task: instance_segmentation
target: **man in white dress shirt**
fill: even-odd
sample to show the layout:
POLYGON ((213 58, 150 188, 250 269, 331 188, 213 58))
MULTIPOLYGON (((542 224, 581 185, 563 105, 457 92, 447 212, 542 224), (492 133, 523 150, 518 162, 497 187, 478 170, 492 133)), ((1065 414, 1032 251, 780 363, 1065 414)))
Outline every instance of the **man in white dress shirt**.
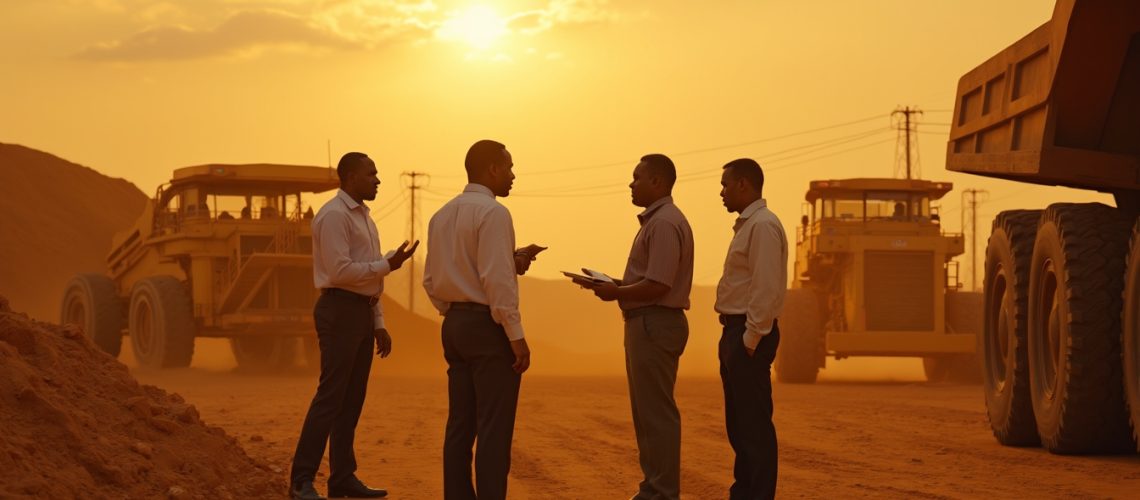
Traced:
POLYGON ((386 490, 366 487, 355 475, 354 434, 365 398, 373 345, 382 358, 391 353, 392 341, 385 325, 380 300, 384 277, 401 266, 414 252, 418 244, 403 243, 391 257, 383 259, 377 229, 364 202, 374 200, 380 183, 375 163, 363 153, 351 152, 342 157, 336 170, 341 184, 336 195, 322 207, 312 222, 314 283, 322 291, 313 312, 321 359, 319 384, 304 422, 293 461, 291 476, 291 497, 300 500, 323 500, 312 484, 328 441, 330 473, 328 481, 329 497, 376 498, 386 496, 386 490))
POLYGON ((769 499, 775 496, 778 457, 776 434, 772 419, 773 408, 770 370, 779 342, 778 317, 781 311, 786 290, 788 246, 783 226, 762 197, 764 178, 760 165, 752 159, 738 159, 726 164, 723 171, 721 197, 728 211, 740 214, 733 227, 734 235, 728 250, 723 275, 718 285, 715 309, 720 315, 723 331, 719 346, 720 372, 724 389, 727 433, 736 455, 734 470, 735 481, 730 490, 730 499, 769 499))
POLYGON ((542 248, 534 245, 516 250, 512 217, 507 209, 495 199, 508 196, 514 180, 512 157, 503 144, 483 139, 470 147, 464 162, 469 182, 462 193, 447 203, 430 219, 424 279, 425 291, 444 318, 442 326, 442 342, 448 369, 449 411, 444 442, 444 499, 505 499, 515 417, 522 373, 530 366, 530 353, 523 331, 519 309, 517 275, 523 274, 542 248), (474 485, 471 478, 472 448, 477 438, 474 485))

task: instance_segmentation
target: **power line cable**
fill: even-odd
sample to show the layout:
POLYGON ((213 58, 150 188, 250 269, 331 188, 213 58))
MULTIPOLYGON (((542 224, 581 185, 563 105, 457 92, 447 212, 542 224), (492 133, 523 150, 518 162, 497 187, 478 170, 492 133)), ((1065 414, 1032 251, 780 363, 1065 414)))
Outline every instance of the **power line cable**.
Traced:
MULTIPOLYGON (((594 192, 549 192, 545 193, 537 192, 525 192, 511 195, 521 197, 577 198, 610 195, 624 193, 628 193, 628 188, 621 188, 614 187, 594 192)), ((896 141, 892 138, 882 140, 845 149, 773 167, 765 167, 765 171, 774 171, 812 162, 850 152, 896 141)), ((677 180, 678 184, 718 177, 721 175, 720 170, 677 180)), ((611 184, 593 186, 597 189, 613 186, 611 184)))
MULTIPOLYGON (((676 157, 734 148, 774 141, 847 126, 853 125, 887 117, 887 114, 878 114, 869 117, 815 128, 776 136, 758 139, 737 143, 714 146, 673 153, 669 156, 676 157)), ((619 161, 542 171, 528 172, 527 176, 536 176, 565 173, 604 168, 630 164, 629 159, 619 161)))
POLYGON ((378 215, 374 217, 374 222, 378 223, 384 220, 394 214, 397 213, 402 206, 402 202, 408 198, 408 192, 404 191, 400 197, 395 199, 398 201, 393 205, 391 207, 388 211, 378 215))
MULTIPOLYGON (((867 130, 815 143, 793 147, 760 155, 753 155, 757 158, 764 157, 764 164, 776 163, 812 154, 823 150, 875 136, 892 130, 890 127, 867 130), (798 151, 805 148, 811 148, 806 150, 798 151)), ((564 195, 577 192, 588 191, 610 187, 612 183, 600 184, 595 182, 559 188, 557 194, 564 195)), ((705 178, 711 171, 720 176, 720 167, 701 171, 689 172, 678 176, 678 181, 696 178, 705 178)), ((520 195, 530 196, 537 193, 524 191, 520 195)))

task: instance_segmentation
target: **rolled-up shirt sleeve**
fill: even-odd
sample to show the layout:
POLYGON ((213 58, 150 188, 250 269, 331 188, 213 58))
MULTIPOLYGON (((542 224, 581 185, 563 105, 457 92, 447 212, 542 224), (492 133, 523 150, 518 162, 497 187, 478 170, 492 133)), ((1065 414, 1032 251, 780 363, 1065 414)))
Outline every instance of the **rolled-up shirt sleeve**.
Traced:
POLYGON ((487 297, 493 320, 503 326, 507 336, 511 341, 525 338, 519 310, 519 298, 514 256, 515 239, 512 220, 508 210, 501 206, 496 206, 489 211, 478 227, 477 265, 480 282, 487 297))
POLYGON ((383 312, 382 302, 378 301, 373 307, 374 319, 374 329, 387 329, 384 321, 383 312))
POLYGON ((679 228, 663 222, 652 221, 646 228, 647 234, 648 258, 645 275, 645 279, 671 287, 675 280, 681 260, 682 248, 682 237, 679 228))
POLYGON ((751 227, 748 256, 751 276, 746 317, 746 329, 743 340, 747 347, 755 349, 763 336, 771 332, 775 320, 781 309, 786 288, 786 284, 782 280, 782 266, 786 265, 782 258, 785 243, 782 232, 771 224, 758 224, 751 227))
POLYGON ((335 211, 331 211, 316 224, 314 229, 318 234, 318 238, 322 268, 331 271, 330 280, 334 283, 358 283, 364 281, 380 280, 392 271, 387 260, 383 258, 360 262, 356 262, 352 260, 349 249, 351 222, 347 213, 335 211))

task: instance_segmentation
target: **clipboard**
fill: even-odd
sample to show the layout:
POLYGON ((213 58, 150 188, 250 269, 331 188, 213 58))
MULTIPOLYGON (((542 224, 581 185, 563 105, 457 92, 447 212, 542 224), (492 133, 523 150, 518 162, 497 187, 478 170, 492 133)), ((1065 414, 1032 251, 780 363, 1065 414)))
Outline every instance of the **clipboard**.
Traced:
POLYGON ((587 281, 596 284, 601 284, 607 281, 593 277, 581 274, 565 271, 561 271, 562 274, 569 278, 574 279, 579 279, 587 281))

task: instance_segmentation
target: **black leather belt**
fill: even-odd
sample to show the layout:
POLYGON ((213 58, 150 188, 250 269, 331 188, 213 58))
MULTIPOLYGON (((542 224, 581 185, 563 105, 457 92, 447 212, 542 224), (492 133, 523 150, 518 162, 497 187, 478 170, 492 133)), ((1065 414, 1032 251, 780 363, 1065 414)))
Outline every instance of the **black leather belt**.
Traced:
POLYGON ((672 312, 683 311, 682 309, 656 305, 639 307, 627 310, 622 310, 622 315, 624 320, 628 320, 656 312, 672 312))
POLYGON ((459 310, 483 312, 490 312, 490 308, 488 305, 471 302, 452 302, 449 306, 448 310, 459 310))
POLYGON ((336 288, 326 288, 322 290, 322 294, 326 295, 337 296, 355 299, 365 302, 370 306, 376 305, 379 301, 379 296, 370 296, 353 292, 347 290, 336 288))
POLYGON ((726 326, 730 323, 742 323, 746 322, 746 314, 720 314, 719 317, 719 321, 721 325, 726 326))

